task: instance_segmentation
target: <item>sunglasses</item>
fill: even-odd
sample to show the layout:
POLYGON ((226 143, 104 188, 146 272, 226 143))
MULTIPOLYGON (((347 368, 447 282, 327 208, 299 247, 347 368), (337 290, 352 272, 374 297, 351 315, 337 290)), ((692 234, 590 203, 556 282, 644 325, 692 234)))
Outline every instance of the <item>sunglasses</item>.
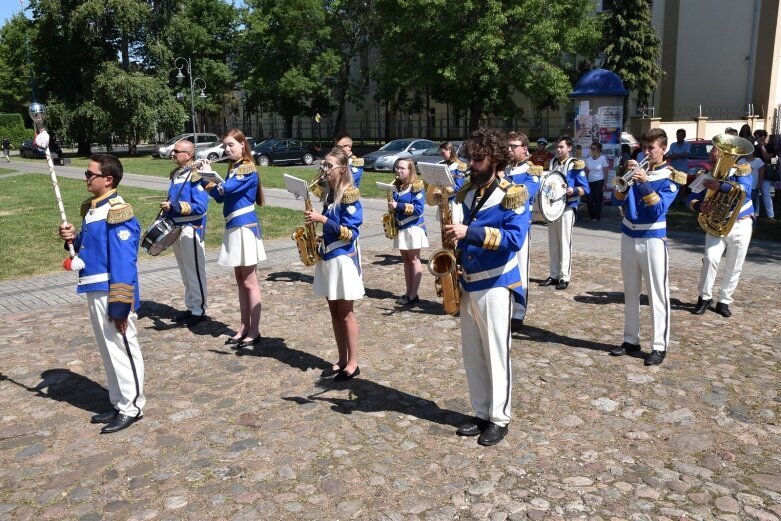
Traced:
POLYGON ((189 151, 183 150, 174 149, 171 151, 175 154, 184 153, 190 153, 189 151))
POLYGON ((89 181, 93 179, 91 178, 98 177, 109 177, 109 176, 92 172, 88 170, 87 169, 84 173, 86 180, 89 181))

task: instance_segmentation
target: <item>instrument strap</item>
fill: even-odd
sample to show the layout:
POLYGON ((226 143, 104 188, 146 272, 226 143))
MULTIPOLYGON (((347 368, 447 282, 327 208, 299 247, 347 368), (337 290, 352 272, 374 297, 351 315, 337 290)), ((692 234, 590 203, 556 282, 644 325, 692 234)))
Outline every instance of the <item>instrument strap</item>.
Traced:
POLYGON ((499 180, 496 176, 490 186, 486 189, 482 197, 479 198, 479 202, 477 195, 479 191, 479 188, 477 189, 473 203, 469 216, 465 223, 468 227, 476 216, 476 215, 488 199, 489 199, 493 192, 499 185, 499 180))

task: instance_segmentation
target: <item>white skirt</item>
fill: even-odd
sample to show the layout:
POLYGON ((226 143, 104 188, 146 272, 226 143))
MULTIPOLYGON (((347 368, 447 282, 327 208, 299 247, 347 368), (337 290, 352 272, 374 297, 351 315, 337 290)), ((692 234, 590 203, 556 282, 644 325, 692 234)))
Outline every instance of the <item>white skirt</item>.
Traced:
POLYGON ((425 231, 419 226, 409 226, 411 227, 399 231, 394 239, 393 248, 401 250, 409 250, 425 248, 429 247, 428 239, 425 231))
POLYGON ((354 300, 361 299, 365 294, 361 276, 352 258, 345 255, 340 255, 328 260, 320 260, 315 267, 313 287, 316 295, 325 297, 329 300, 354 300))
POLYGON ((237 226, 225 230, 218 259, 218 265, 227 267, 248 266, 252 266, 256 265, 261 261, 267 260, 262 240, 257 238, 252 228, 237 226))

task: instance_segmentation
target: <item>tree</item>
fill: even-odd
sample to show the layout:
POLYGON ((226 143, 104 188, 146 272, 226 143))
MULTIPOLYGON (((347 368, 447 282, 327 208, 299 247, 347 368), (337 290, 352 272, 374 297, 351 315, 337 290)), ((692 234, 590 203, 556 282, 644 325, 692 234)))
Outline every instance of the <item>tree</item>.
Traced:
MULTIPOLYGON (((651 93, 665 75, 659 62, 661 54, 661 42, 652 23, 651 11, 648 0, 609 0, 606 7, 610 9, 606 14, 604 24, 602 48, 606 58, 604 66, 619 76, 623 81, 625 87, 637 92, 639 104, 645 105, 651 93)), ((624 114, 627 114, 625 99, 624 114)))
POLYGON ((11 18, 0 30, 0 112, 15 112, 27 117, 27 106, 32 100, 32 89, 39 90, 39 86, 35 84, 31 69, 28 65, 28 42, 35 37, 35 28, 31 21, 20 13, 11 18))

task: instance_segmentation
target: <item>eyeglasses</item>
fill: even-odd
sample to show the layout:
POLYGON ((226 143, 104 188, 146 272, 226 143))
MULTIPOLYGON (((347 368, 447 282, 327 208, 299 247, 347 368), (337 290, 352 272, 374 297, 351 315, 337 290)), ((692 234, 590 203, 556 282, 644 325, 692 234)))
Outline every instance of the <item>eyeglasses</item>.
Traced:
POLYGON ((337 145, 338 147, 343 149, 348 148, 352 148, 352 143, 347 144, 337 145))
POLYGON ((325 162, 320 164, 322 165, 321 166, 324 170, 329 171, 339 166, 339 165, 334 164, 325 162))
POLYGON ((93 177, 109 177, 109 176, 92 172, 88 170, 87 169, 84 173, 85 177, 87 181, 91 181, 93 177))
POLYGON ((174 154, 185 153, 190 153, 190 151, 184 150, 173 149, 172 151, 174 154))
POLYGON ((509 144, 508 147, 511 148, 509 149, 514 151, 514 150, 519 147, 523 147, 526 145, 518 144, 509 144))
POLYGON ((485 160, 486 156, 484 155, 474 154, 476 155, 467 156, 467 160, 477 163, 479 163, 485 160))

